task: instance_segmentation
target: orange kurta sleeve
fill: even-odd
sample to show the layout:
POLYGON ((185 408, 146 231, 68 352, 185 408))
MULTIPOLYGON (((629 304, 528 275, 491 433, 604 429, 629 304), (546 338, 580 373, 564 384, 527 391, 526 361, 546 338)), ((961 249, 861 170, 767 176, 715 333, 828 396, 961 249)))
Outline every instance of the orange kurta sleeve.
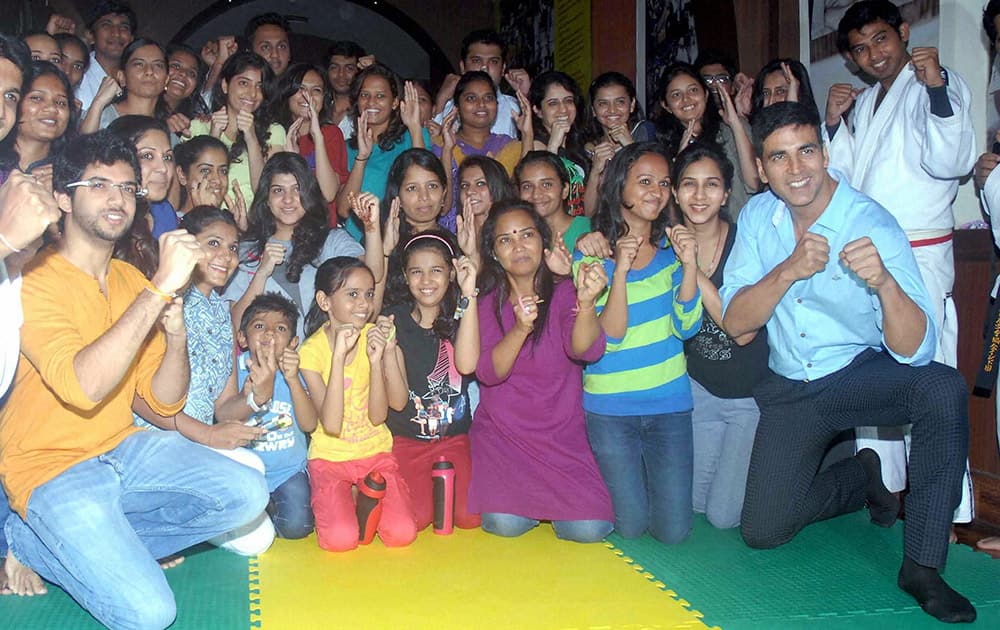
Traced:
POLYGON ((81 388, 73 363, 75 355, 106 332, 127 311, 147 282, 135 268, 119 261, 112 261, 106 282, 106 296, 96 281, 50 249, 38 256, 24 272, 22 291, 24 322, 21 333, 22 358, 8 402, 0 413, 0 478, 5 486, 13 509, 23 516, 32 491, 74 465, 109 451, 138 429, 132 423, 131 403, 138 392, 159 412, 169 416, 183 408, 183 401, 165 406, 151 394, 152 377, 164 355, 165 345, 161 333, 151 333, 117 387, 101 401, 90 401, 81 388))

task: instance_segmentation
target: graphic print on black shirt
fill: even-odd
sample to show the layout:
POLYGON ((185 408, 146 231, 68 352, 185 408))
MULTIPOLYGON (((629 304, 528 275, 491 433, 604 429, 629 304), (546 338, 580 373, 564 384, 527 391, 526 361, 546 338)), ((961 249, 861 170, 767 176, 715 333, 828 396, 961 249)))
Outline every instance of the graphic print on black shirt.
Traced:
POLYGON ((417 414, 409 420, 419 426, 418 436, 424 439, 440 437, 449 434, 449 430, 455 418, 463 418, 466 414, 466 400, 462 395, 462 377, 454 367, 454 352, 452 344, 445 340, 440 340, 438 346, 438 356, 433 371, 427 375, 427 393, 421 396, 411 390, 409 395, 417 414))

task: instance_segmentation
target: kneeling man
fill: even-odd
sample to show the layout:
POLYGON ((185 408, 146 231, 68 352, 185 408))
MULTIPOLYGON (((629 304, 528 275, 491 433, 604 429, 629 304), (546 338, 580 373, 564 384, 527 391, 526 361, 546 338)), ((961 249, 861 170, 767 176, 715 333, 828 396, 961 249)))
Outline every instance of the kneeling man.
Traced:
POLYGON ((183 407, 189 374, 182 306, 174 295, 185 286, 203 252, 194 237, 179 229, 161 236, 158 270, 150 283, 136 268, 111 257, 116 240, 127 232, 135 215, 141 170, 133 147, 104 130, 72 141, 54 163, 53 189, 64 220, 62 240, 41 252, 23 271, 21 357, 11 395, 0 416, 0 476, 16 515, 6 520, 5 532, 12 556, 66 591, 104 625, 115 628, 164 628, 175 620, 175 600, 157 560, 245 524, 262 512, 268 499, 266 482, 260 473, 187 440, 177 432, 147 432, 132 426, 133 397, 139 396, 161 415, 172 416, 183 407))
POLYGON ((939 573, 946 561, 951 516, 959 501, 968 441, 968 402, 965 382, 955 369, 931 361, 937 348, 933 311, 905 234, 884 207, 828 174, 828 153, 821 141, 818 116, 796 102, 773 104, 754 119, 753 132, 759 174, 772 191, 754 197, 740 214, 737 239, 725 269, 723 291, 724 327, 734 338, 767 326, 772 376, 754 390, 761 416, 751 459, 741 525, 743 538, 750 546, 764 548, 782 545, 810 523, 860 509, 868 501, 873 523, 888 527, 894 522, 899 502, 882 484, 879 458, 870 448, 817 473, 827 445, 838 432, 854 426, 912 424, 912 445, 902 566, 897 581, 931 615, 948 622, 973 621, 977 612, 968 600, 945 584, 939 573))

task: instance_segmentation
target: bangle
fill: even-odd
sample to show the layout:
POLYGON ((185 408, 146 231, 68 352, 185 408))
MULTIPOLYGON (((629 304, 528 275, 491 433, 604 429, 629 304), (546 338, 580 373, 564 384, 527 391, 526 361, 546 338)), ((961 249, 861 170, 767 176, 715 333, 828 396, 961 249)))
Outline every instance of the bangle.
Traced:
POLYGON ((13 246, 5 236, 0 232, 0 242, 5 246, 13 253, 21 253, 22 249, 17 248, 13 246))
POLYGON ((363 162, 368 160, 369 158, 367 157, 363 158, 357 157, 356 156, 354 162, 363 162))
POLYGON ((176 293, 168 293, 158 289, 154 285, 150 284, 143 288, 162 300, 167 303, 171 302, 178 297, 176 293))

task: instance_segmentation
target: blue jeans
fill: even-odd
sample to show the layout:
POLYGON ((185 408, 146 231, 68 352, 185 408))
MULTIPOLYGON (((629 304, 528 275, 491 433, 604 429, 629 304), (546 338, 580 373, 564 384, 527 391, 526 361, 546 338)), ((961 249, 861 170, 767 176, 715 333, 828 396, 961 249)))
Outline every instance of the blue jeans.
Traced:
POLYGON ((104 625, 115 628, 164 628, 173 622, 176 612, 174 598, 157 560, 250 522, 263 512, 269 494, 262 474, 188 440, 175 432, 144 431, 131 435, 111 451, 79 463, 33 490, 24 520, 15 515, 7 520, 5 530, 11 553, 49 581, 61 587, 104 625))
POLYGON ((6 557, 7 553, 7 545, 6 538, 3 534, 3 528, 7 519, 12 513, 10 509, 9 502, 2 484, 0 484, 0 558, 6 557))
POLYGON ((704 513, 711 524, 720 529, 738 527, 743 506, 749 462, 760 413, 754 398, 726 399, 716 397, 692 378, 691 385, 694 408, 692 415, 694 459, 693 506, 695 512, 704 513))
POLYGON ((315 522, 311 506, 311 498, 308 474, 304 470, 297 473, 276 488, 270 495, 270 502, 267 510, 278 536, 287 539, 299 539, 307 536, 314 530, 315 522))
POLYGON ((692 495, 693 445, 691 411, 638 416, 609 416, 586 412, 588 438, 612 500, 615 516, 615 528, 625 539, 638 537, 648 530, 655 539, 668 544, 680 543, 688 536, 692 521, 692 495))
MULTIPOLYGON (((575 542, 586 543, 597 542, 605 538, 613 529, 613 524, 607 521, 599 520, 566 520, 562 521, 552 521, 552 525, 558 538, 575 542)), ((505 537, 517 537, 539 525, 538 520, 512 514, 502 513, 482 513, 482 529, 486 532, 505 537)))

